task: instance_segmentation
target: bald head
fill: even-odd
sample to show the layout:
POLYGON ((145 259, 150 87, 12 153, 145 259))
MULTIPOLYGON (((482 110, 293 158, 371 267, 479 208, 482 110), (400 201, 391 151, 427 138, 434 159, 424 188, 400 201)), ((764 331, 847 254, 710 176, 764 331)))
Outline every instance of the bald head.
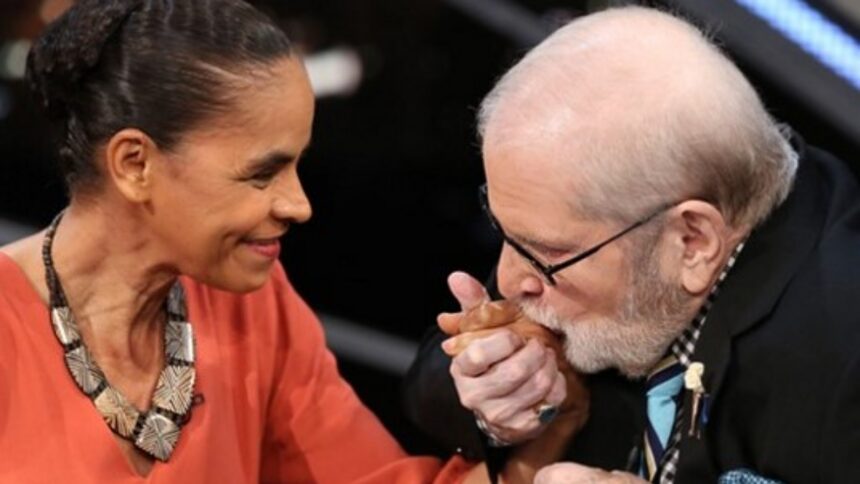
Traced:
POLYGON ((632 219, 663 203, 694 197, 714 203, 736 225, 757 225, 787 194, 797 162, 784 136, 765 111, 759 97, 738 69, 695 27, 668 14, 647 8, 629 7, 608 10, 575 20, 550 36, 507 73, 484 100, 479 119, 486 164, 518 158, 509 154, 538 150, 541 156, 523 156, 521 162, 531 164, 527 169, 553 176, 570 196, 571 208, 584 216, 632 219))
POLYGON ((724 63, 721 55, 717 53, 695 28, 671 16, 651 9, 630 7, 608 10, 581 18, 556 31, 506 74, 488 99, 482 125, 485 137, 502 136, 506 130, 528 128, 523 124, 531 124, 532 129, 546 133, 546 125, 558 130, 568 130, 572 123, 595 125, 596 116, 628 115, 647 112, 642 103, 652 104, 671 100, 678 89, 688 89, 695 79, 706 75, 702 69, 724 63), (527 121, 540 121, 541 129, 527 121), (618 108, 624 108, 624 113, 617 113, 618 108))

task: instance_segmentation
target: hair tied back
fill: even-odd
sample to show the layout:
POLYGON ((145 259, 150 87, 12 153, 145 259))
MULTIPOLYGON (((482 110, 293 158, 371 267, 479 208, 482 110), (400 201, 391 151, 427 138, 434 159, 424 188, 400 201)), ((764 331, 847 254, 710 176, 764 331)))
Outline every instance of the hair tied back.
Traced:
POLYGON ((49 25, 32 49, 28 57, 27 67, 29 84, 37 98, 49 114, 62 114, 63 108, 70 96, 74 96, 79 83, 89 71, 97 65, 104 49, 111 38, 133 12, 142 6, 145 0, 79 0, 63 15, 49 25))
POLYGON ((186 132, 216 114, 224 114, 235 109, 234 78, 220 72, 251 77, 258 67, 292 55, 291 42, 275 23, 244 0, 78 0, 66 13, 49 25, 34 44, 28 58, 28 79, 36 104, 44 108, 52 135, 57 144, 60 167, 71 191, 96 187, 103 176, 96 155, 103 144, 122 129, 133 127, 145 132, 160 149, 167 150, 175 146, 186 132))

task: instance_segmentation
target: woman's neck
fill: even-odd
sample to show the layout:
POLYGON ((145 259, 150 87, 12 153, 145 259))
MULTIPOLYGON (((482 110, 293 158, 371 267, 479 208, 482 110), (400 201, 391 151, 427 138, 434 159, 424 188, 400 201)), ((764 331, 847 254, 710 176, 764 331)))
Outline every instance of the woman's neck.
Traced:
POLYGON ((164 258, 142 232, 139 226, 120 214, 112 213, 97 205, 80 206, 73 203, 66 212, 56 232, 52 252, 54 265, 73 313, 89 350, 102 365, 118 366, 117 370, 145 371, 161 366, 164 317, 163 305, 178 275, 166 262, 164 258))

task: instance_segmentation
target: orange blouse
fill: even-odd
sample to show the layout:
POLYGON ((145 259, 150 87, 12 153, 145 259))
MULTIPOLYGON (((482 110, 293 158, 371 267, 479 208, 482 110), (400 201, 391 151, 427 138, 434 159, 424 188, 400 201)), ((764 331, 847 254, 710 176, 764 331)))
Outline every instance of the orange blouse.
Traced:
POLYGON ((195 391, 203 401, 193 407, 191 419, 184 428, 169 463, 156 462, 147 478, 137 475, 119 449, 115 438, 90 400, 79 390, 65 366, 62 348, 52 331, 48 310, 16 263, 0 252, 0 483, 224 483, 235 484, 259 482, 391 483, 458 482, 470 466, 456 456, 444 466, 434 457, 408 457, 340 376, 333 355, 326 349, 322 329, 316 317, 289 283, 281 265, 277 265, 265 287, 243 296, 220 291, 183 277, 181 281, 187 293, 189 317, 195 329, 197 381, 195 391))

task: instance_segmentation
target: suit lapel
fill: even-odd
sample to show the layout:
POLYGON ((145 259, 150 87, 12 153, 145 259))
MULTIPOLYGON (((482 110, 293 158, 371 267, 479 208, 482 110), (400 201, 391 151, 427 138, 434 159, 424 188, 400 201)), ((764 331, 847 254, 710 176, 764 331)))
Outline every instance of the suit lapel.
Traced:
MULTIPOLYGON (((769 220, 751 234, 744 249, 720 290, 704 326, 692 360, 702 362, 706 368, 703 377, 704 390, 707 394, 706 406, 715 407, 731 358, 731 343, 733 338, 749 330, 766 318, 793 277, 818 242, 823 226, 827 209, 821 174, 813 159, 801 162, 793 190, 784 204, 776 210, 769 220)), ((705 446, 709 439, 706 425, 701 430, 701 438, 690 437, 693 393, 686 390, 684 397, 684 414, 687 421, 683 422, 678 469, 678 482, 702 482, 715 479, 716 471, 705 446)), ((802 145, 799 152, 804 156, 802 145)))

